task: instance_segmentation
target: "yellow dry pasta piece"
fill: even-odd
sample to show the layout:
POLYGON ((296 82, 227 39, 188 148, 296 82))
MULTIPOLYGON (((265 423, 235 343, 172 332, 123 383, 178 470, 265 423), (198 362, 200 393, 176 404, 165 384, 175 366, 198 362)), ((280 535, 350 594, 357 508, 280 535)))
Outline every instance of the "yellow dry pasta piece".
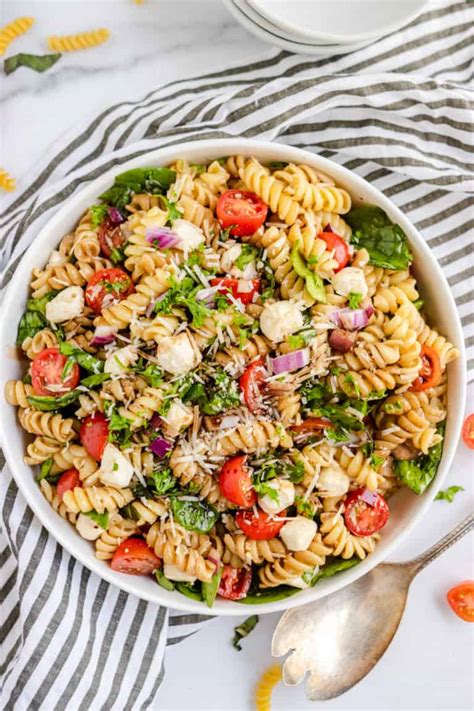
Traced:
POLYGON ((54 35, 48 37, 48 46, 50 50, 57 52, 65 52, 76 51, 94 47, 106 42, 110 36, 109 30, 102 28, 96 30, 69 35, 64 35, 60 36, 54 35))
POLYGON ((271 695, 274 687, 281 681, 282 677, 281 667, 278 665, 273 665, 264 672, 258 681, 255 692, 255 707, 256 711, 271 711, 271 695))
POLYGON ((35 21, 33 17, 20 17, 7 24, 0 29, 0 56, 4 54, 9 46, 15 39, 28 31, 35 21))
POLYGON ((7 192, 13 192, 16 188, 16 180, 6 171, 0 168, 0 188, 7 192))

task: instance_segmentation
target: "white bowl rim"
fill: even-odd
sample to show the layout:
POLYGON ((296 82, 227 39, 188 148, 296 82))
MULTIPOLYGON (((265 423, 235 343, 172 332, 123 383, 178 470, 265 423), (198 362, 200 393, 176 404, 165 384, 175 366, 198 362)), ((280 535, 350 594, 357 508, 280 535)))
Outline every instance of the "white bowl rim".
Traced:
MULTIPOLYGON (((350 36, 346 34, 328 33, 313 31, 305 31, 303 34, 309 39, 319 40, 323 39, 331 42, 335 44, 349 44, 378 39, 386 36, 406 26, 416 19, 422 12, 424 8, 428 3, 428 0, 419 0, 420 6, 406 15, 402 19, 395 21, 376 30, 355 34, 350 36)), ((282 20, 258 5, 254 0, 245 0, 261 14, 266 16, 268 20, 286 32, 290 32, 297 35, 301 35, 302 31, 300 26, 296 25, 291 22, 282 20)))
POLYGON ((90 554, 83 554, 79 542, 84 543, 75 530, 49 507, 44 508, 45 501, 33 477, 23 480, 13 453, 13 430, 20 435, 20 427, 8 428, 4 418, 0 418, 0 433, 7 462, 20 491, 41 523, 65 549, 85 566, 108 582, 138 597, 160 605, 192 613, 213 614, 217 616, 244 615, 249 611, 260 614, 275 612, 288 609, 328 595, 356 580, 392 554, 426 513, 449 470, 461 431, 465 403, 466 383, 466 360, 462 330, 454 299, 442 271, 426 243, 407 217, 380 191, 361 177, 332 161, 305 150, 277 143, 253 139, 231 138, 184 142, 170 147, 159 148, 117 165, 87 185, 61 207, 43 227, 22 258, 13 276, 4 299, 0 323, 0 342, 7 348, 8 326, 8 314, 25 279, 29 282, 31 268, 43 263, 45 250, 58 243, 63 233, 57 235, 57 227, 62 221, 75 212, 79 214, 109 186, 118 172, 146 165, 167 165, 182 156, 195 161, 230 155, 255 155, 265 161, 277 160, 306 163, 327 173, 342 184, 351 183, 351 190, 361 190, 371 201, 384 209, 393 221, 399 224, 406 233, 410 242, 428 262, 452 317, 453 340, 460 353, 457 363, 456 409, 448 414, 453 436, 445 438, 442 459, 436 476, 429 488, 419 499, 416 512, 406 525, 384 547, 378 546, 373 553, 354 567, 322 581, 314 587, 278 601, 251 605, 218 599, 212 609, 207 608, 204 603, 192 600, 177 593, 171 593, 154 584, 150 589, 141 589, 142 578, 114 573, 107 564, 95 558, 92 546, 90 554))

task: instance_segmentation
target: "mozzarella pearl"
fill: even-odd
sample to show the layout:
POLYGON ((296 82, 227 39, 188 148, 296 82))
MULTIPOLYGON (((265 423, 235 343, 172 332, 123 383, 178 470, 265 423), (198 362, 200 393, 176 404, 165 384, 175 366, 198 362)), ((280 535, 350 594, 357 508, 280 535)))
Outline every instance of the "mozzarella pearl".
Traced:
POLYGON ((109 442, 104 449, 99 472, 100 479, 103 484, 119 488, 124 488, 128 487, 134 472, 133 467, 119 449, 109 442))
POLYGON ((322 468, 320 474, 317 484, 317 487, 319 495, 324 497, 341 496, 348 492, 349 488, 350 480, 347 474, 336 464, 332 464, 331 466, 322 468))
POLYGON ((165 563, 163 567, 163 575, 170 580, 178 582, 182 582, 193 583, 196 581, 196 577, 193 577, 182 571, 174 564, 169 564, 165 563))
POLYGON ((368 286, 366 282, 363 270, 356 267, 346 267, 335 274, 331 280, 332 285, 337 294, 344 296, 348 296, 352 293, 356 293, 361 294, 364 298, 368 293, 368 286))
POLYGON ((61 291, 59 294, 46 304, 46 319, 52 323, 61 323, 77 317, 82 313, 84 306, 84 294, 82 288, 78 286, 70 286, 61 291))
POLYGON ((296 518, 285 523, 280 532, 280 536, 288 549, 292 551, 303 551, 308 549, 313 539, 317 532, 317 524, 312 520, 303 516, 297 516, 296 518))
POLYGON ((295 499, 295 491, 293 483, 291 481, 283 479, 275 479, 268 482, 268 486, 276 492, 276 496, 274 498, 267 494, 258 498, 258 502, 261 508, 268 514, 276 514, 280 512, 293 504, 295 499))
POLYGON ((194 369, 201 361, 202 357, 199 351, 196 347, 192 338, 188 333, 183 332, 175 336, 169 336, 162 338, 158 346, 156 355, 159 366, 167 372, 177 375, 182 375, 187 373, 194 369))
POLYGON ((81 537, 89 541, 93 541, 100 537, 101 533, 103 533, 103 529, 97 523, 87 516, 81 512, 78 517, 76 521, 76 527, 81 537))
POLYGON ((205 241, 205 237, 202 231, 195 224, 183 219, 176 219, 173 224, 173 231, 178 235, 182 242, 176 247, 186 252, 190 252, 196 249, 205 241))
POLYGON ((289 301, 278 301, 264 307, 260 317, 260 326, 262 331, 267 338, 275 343, 283 341, 288 336, 294 333, 302 328, 304 323, 302 314, 298 307, 293 303, 289 301))
POLYGON ((165 424, 164 427, 165 434, 170 437, 176 437, 179 433, 190 425, 193 421, 193 412, 192 408, 183 404, 181 400, 175 399, 171 405, 166 416, 162 418, 165 424))
POLYGON ((115 351, 109 354, 104 365, 104 372, 112 374, 122 374, 127 372, 128 368, 136 362, 138 357, 136 349, 134 346, 126 346, 115 351))
MULTIPOLYGON (((301 589, 306 589, 311 586, 309 581, 304 580, 302 576, 298 576, 285 580, 285 584, 301 589)), ((317 565, 314 570, 310 572, 312 576, 313 575, 318 572, 319 568, 317 565)), ((306 576, 310 579, 310 575, 306 576)))

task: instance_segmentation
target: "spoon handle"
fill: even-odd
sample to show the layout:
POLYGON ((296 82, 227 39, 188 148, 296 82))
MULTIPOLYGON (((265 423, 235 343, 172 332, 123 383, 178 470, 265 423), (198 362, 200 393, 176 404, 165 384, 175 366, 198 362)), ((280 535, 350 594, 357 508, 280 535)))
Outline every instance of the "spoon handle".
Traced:
POLYGON ((414 559, 409 563, 413 577, 423 569, 430 563, 474 528, 474 515, 470 514, 457 526, 453 530, 422 554, 414 559))

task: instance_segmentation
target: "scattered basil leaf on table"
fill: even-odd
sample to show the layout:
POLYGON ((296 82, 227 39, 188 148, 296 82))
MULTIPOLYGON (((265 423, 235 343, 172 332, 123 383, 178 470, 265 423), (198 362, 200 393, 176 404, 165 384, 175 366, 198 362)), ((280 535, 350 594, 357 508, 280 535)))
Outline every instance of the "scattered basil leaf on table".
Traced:
POLYGON ((7 76, 21 67, 25 67, 40 73, 44 72, 51 68, 61 57, 61 53, 42 55, 38 55, 23 53, 17 54, 4 60, 4 71, 7 76))
POLYGON ((241 651, 242 647, 241 648, 240 642, 243 638, 247 636, 254 630, 256 626, 259 621, 259 615, 252 615, 245 620, 234 628, 234 636, 232 641, 232 645, 236 650, 241 651))
POLYGON ((435 500, 444 500, 452 503, 455 497, 458 492, 464 491, 464 488, 461 486, 454 485, 449 487, 445 490, 441 490, 436 494, 435 500))

